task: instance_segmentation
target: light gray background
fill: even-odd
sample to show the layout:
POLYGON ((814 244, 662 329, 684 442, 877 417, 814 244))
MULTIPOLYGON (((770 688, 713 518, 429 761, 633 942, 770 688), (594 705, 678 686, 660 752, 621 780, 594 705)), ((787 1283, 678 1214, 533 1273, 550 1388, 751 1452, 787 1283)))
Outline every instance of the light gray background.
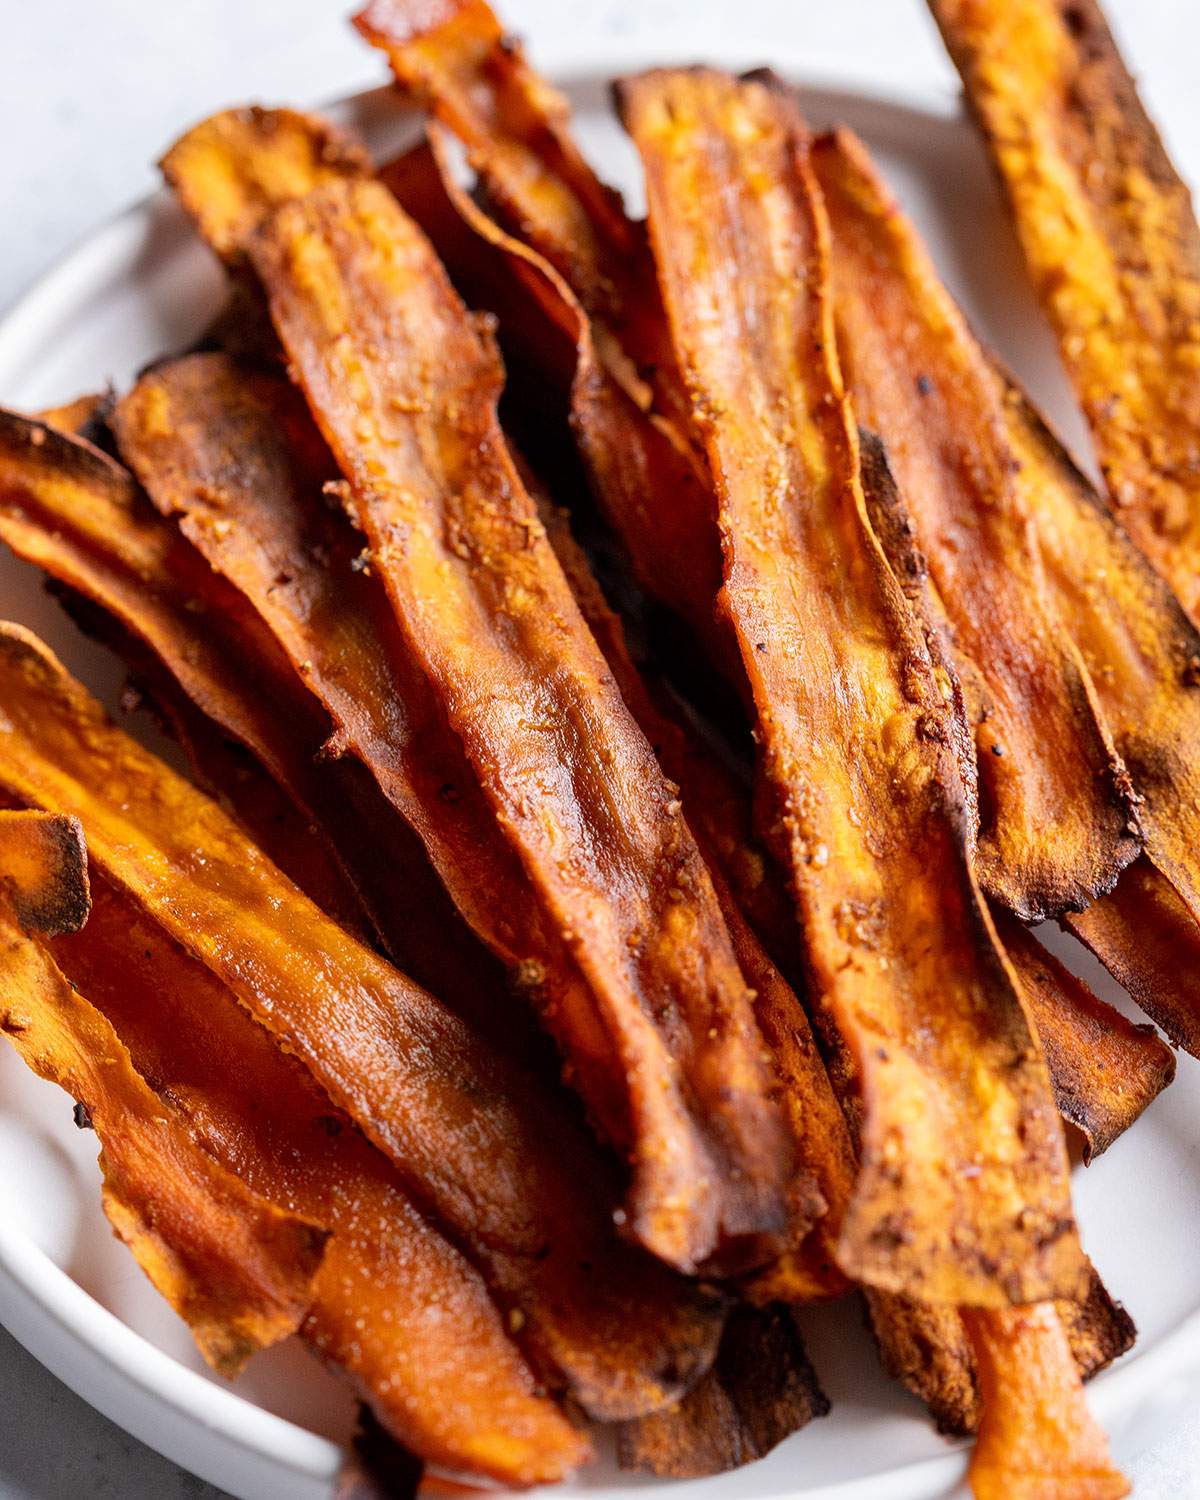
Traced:
MULTIPOLYGON (((82 235, 155 185, 152 159, 182 128, 219 106, 246 101, 312 103, 383 81, 383 66, 344 23, 348 0, 65 0, 56 4, 4 0, 0 87, 0 308, 5 306, 82 235)), ((847 77, 947 89, 954 81, 921 0, 497 0, 508 23, 532 39, 535 57, 547 63, 592 46, 601 55, 639 38, 678 57, 682 42, 698 60, 720 61, 727 40, 770 61, 774 42, 806 47, 822 64, 835 63, 847 77)), ((220 1500, 218 1492, 177 1469, 106 1422, 48 1375, 0 1329, 0 1500, 220 1500)), ((1177 160, 1193 180, 1200 178, 1200 89, 1195 78, 1200 46, 1200 4, 1195 0, 1108 0, 1108 8, 1177 160)), ((1145 1455, 1133 1468, 1137 1500, 1189 1500, 1200 1495, 1200 1418, 1169 1443, 1145 1455)))

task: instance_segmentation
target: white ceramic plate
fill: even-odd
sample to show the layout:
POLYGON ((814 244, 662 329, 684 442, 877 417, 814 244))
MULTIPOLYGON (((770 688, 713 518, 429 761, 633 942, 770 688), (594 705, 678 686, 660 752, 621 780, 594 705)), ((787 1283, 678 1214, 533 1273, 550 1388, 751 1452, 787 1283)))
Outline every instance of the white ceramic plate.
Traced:
MULTIPOLYGON (((328 1500, 354 1413, 350 1396, 295 1344, 260 1355, 234 1388, 207 1374, 186 1331, 111 1237, 99 1207, 95 1137, 72 1129, 70 1100, 30 1076, 6 1048, 0 1052, 0 1322, 69 1386, 147 1444, 244 1500, 328 1500)), ((1181 1055, 1178 1080, 1130 1134, 1076 1181, 1076 1199, 1087 1245, 1115 1295, 1125 1301, 1141 1327, 1138 1348, 1092 1386, 1093 1406, 1113 1436, 1118 1456, 1130 1456, 1193 1406, 1200 1375, 1200 1184, 1193 1147, 1200 1134, 1200 1068, 1181 1055)), ((0 323, 0 401, 30 410, 113 381, 122 387, 147 359, 187 344, 221 303, 222 278, 169 201, 159 196, 138 205, 93 235, 0 323)), ((953 98, 914 99, 839 84, 775 53, 773 64, 799 81, 812 124, 847 122, 867 138, 983 335, 1024 378, 1071 440, 1082 439, 1047 337, 1027 293, 985 161, 953 98)), ((965 1465, 962 1449, 937 1438, 917 1403, 880 1375, 854 1301, 809 1316, 810 1348, 835 1409, 830 1417, 794 1437, 761 1463, 719 1479, 670 1487, 673 1500, 931 1500, 957 1492, 965 1465)), ((115 704, 123 674, 109 656, 83 639, 42 592, 36 572, 0 556, 0 614, 33 625, 107 702, 115 704)), ((614 72, 665 60, 663 55, 591 62, 587 75, 559 76, 575 103, 581 136, 605 175, 641 200, 632 153, 606 110, 606 80, 614 72)), ((396 148, 409 130, 388 90, 336 104, 331 112, 362 130, 379 152, 396 148)), ((1056 948, 1109 999, 1125 1000, 1082 951, 1056 937, 1056 948)), ((607 1500, 648 1484, 601 1470, 580 1484, 607 1500)), ((725 67, 762 61, 723 55, 725 67)))

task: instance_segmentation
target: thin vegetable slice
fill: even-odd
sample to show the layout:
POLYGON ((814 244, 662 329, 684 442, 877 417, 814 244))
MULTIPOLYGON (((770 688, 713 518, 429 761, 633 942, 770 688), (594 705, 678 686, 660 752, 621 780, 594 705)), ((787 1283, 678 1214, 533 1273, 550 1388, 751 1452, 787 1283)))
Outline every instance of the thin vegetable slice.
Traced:
MULTIPOLYGON (((1176 1075, 1175 1055, 1151 1027, 1137 1025, 1098 997, 1006 913, 994 912, 998 933, 1019 977, 1028 1008, 1045 1055, 1060 1114, 1083 1134, 1083 1160, 1089 1164, 1130 1127, 1176 1075)), ((1136 952, 1135 941, 1144 944, 1146 953, 1170 953, 1170 946, 1155 941, 1148 926, 1141 934, 1125 933, 1123 951, 1136 952)), ((1097 903, 1086 915, 1114 910, 1110 902, 1097 903)))
POLYGON ((621 109, 646 167, 651 233, 677 344, 718 485, 726 563, 724 592, 759 713, 764 788, 773 800, 772 833, 791 870, 819 1003, 852 1052, 862 1103, 860 1179, 838 1243, 843 1270, 869 1284, 933 1301, 994 1305, 1076 1293, 1082 1263, 1070 1211, 1064 1148, 1042 1058, 971 873, 969 820, 951 738, 957 731, 920 634, 866 519, 853 426, 837 369, 828 283, 828 232, 806 161, 807 142, 793 104, 775 86, 699 71, 653 73, 621 85, 621 109))
MULTIPOLYGON (((370 920, 393 952, 454 1003, 468 1004, 472 990, 497 983, 462 934, 442 941, 437 934, 454 930, 454 916, 418 844, 373 790, 370 778, 352 763, 330 759, 330 721, 296 681, 287 661, 254 612, 149 505, 126 471, 103 453, 31 419, 0 411, 0 537, 13 551, 113 618, 122 634, 102 626, 101 633, 162 688, 162 676, 148 652, 204 716, 255 756, 326 836, 370 920), (143 648, 130 654, 129 640, 143 648)), ((186 739, 192 731, 174 716, 186 739)))
POLYGON ((716 1363, 703 1382, 678 1405, 622 1427, 617 1437, 620 1467, 666 1478, 695 1478, 729 1471, 765 1456, 783 1440, 829 1410, 789 1311, 779 1306, 760 1309, 742 1306, 731 1313, 716 1363))
MULTIPOLYGON (((981 1413, 980 1390, 975 1353, 964 1322, 965 1311, 938 1304, 930 1304, 868 1290, 867 1297, 871 1326, 879 1344, 883 1367, 925 1402, 940 1432, 964 1436, 978 1431, 981 1413)), ((1130 1349, 1136 1340, 1136 1327, 1123 1306, 1111 1297, 1095 1270, 1090 1266, 1087 1294, 1074 1301, 1049 1304, 1064 1330, 1079 1379, 1089 1380, 1130 1349)), ((1008 1310, 999 1310, 991 1326, 997 1340, 1004 1338, 1008 1310)))
POLYGON ((929 0, 1006 193, 1035 291, 1056 332, 1063 361, 1083 405, 1112 502, 1125 528, 1173 588, 1193 620, 1200 623, 1200 232, 1186 184, 1178 177, 1095 0, 929 0))
POLYGON ((1064 1330, 1054 1308, 1046 1305, 964 1315, 977 1363, 982 1397, 982 1419, 969 1473, 975 1500, 1045 1500, 1051 1496, 1070 1495, 1073 1500, 1117 1500, 1130 1493, 1130 1485, 1112 1464, 1104 1435, 1090 1415, 1064 1330))
MULTIPOLYGON (((1044 1040, 1059 1108, 1086 1134, 1088 1154, 1100 1152, 1139 1116, 1174 1073, 1170 1053, 1158 1040, 1141 1032, 1059 967, 1042 961, 1044 950, 1011 921, 1005 928, 1006 947, 1022 978, 1030 972, 1034 1023, 1044 1040)), ((683 787, 684 810, 698 832, 709 866, 726 877, 751 927, 793 978, 802 971, 797 933, 777 876, 752 835, 744 792, 648 707, 622 643, 620 625, 602 603, 564 523, 542 517, 588 621, 666 771, 683 787)), ((501 318, 501 337, 523 358, 536 361, 560 315, 566 319, 572 295, 535 253, 500 230, 453 180, 441 131, 431 124, 429 145, 398 159, 382 174, 403 205, 420 217, 460 288, 501 318)), ((622 474, 638 497, 635 506, 606 506, 611 518, 624 518, 622 538, 635 562, 657 571, 664 554, 674 558, 669 572, 700 618, 699 601, 716 596, 705 580, 707 566, 661 535, 662 515, 675 513, 680 537, 711 540, 716 565, 716 526, 696 526, 697 490, 672 487, 667 473, 644 460, 648 452, 638 435, 649 427, 643 413, 600 402, 597 409, 580 390, 593 385, 587 341, 580 344, 570 407, 576 432, 588 431, 609 462, 604 472, 622 474), (629 529, 630 515, 646 516, 646 531, 629 529)), ((796 1077, 800 1107, 813 1122, 801 1154, 831 1205, 846 1189, 836 1105, 818 1059, 819 1078, 802 1067, 796 1077)), ((770 1014, 770 995, 788 986, 743 943, 737 918, 722 899, 743 969, 755 990, 758 1022, 779 1057, 786 1036, 798 1037, 793 996, 770 1014)), ((542 386, 568 380, 552 356, 541 372, 542 386)), ((832 1234, 842 1211, 819 1220, 814 1232, 817 1241, 832 1234)), ((709 651, 723 657, 723 635, 707 637, 709 651)), ((904 532, 908 514, 898 514, 895 527, 884 517, 883 528, 904 532)), ((810 1043, 802 1040, 794 1065, 809 1053, 810 1043)), ((899 545, 912 548, 911 529, 899 545)), ((1126 948, 1126 955, 1140 954, 1140 944, 1126 948)), ((893 568, 900 565, 885 541, 893 568)), ((913 563, 925 577, 923 559, 913 563)))
POLYGON ((486 182, 489 198, 509 223, 573 287, 587 313, 596 320, 606 364, 627 393, 643 406, 654 400, 680 422, 679 432, 687 435, 688 406, 666 326, 644 228, 626 217, 619 195, 599 181, 571 136, 567 101, 528 66, 521 45, 505 32, 485 0, 372 0, 353 21, 363 37, 385 52, 400 86, 430 108, 465 143, 473 165, 486 182))
MULTIPOLYGON (((679 813, 679 802, 624 705, 584 624, 505 447, 495 414, 502 377, 493 345, 472 323, 424 237, 379 184, 343 181, 279 208, 249 246, 284 346, 349 485, 348 501, 366 536, 411 657, 428 676, 499 824, 587 980, 610 1045, 611 1066, 628 1094, 633 1171, 630 1224, 638 1238, 671 1264, 693 1268, 730 1242, 782 1228, 789 1155, 779 1113, 766 1097, 761 1041, 706 868, 679 813)), ((572 1036, 558 1037, 570 1057, 572 1036)))
POLYGON ((874 417, 900 450, 924 421, 928 393, 954 387, 964 366, 973 372, 988 401, 999 405, 1009 447, 1018 461, 1014 486, 1034 526, 1047 604, 1083 657, 1099 708, 1140 800, 1138 812, 1147 855, 1128 868, 1114 891, 1067 921, 1175 1041, 1193 1050, 1200 1041, 1196 995, 1186 954, 1200 954, 1200 868, 1196 856, 1196 807, 1200 801, 1200 640, 1172 594, 1130 541, 1014 382, 984 356, 898 208, 880 188, 862 154, 842 134, 817 146, 817 165, 826 188, 842 272, 839 282, 843 325, 868 352, 884 336, 889 349, 886 386, 880 382, 874 417), (908 353, 919 339, 913 330, 941 329, 938 339, 919 336, 920 359, 908 353))
POLYGON ((1133 792, 1095 706, 1092 685, 1076 648, 1053 614, 1031 517, 1006 431, 1003 390, 948 299, 923 301, 918 317, 903 282, 931 277, 927 258, 857 140, 841 131, 816 143, 813 156, 836 246, 832 260, 839 352, 859 420, 882 438, 934 590, 948 621, 975 725, 981 814, 977 868, 983 889, 1027 923, 1081 908, 1111 888, 1141 847, 1133 792))
POLYGON ((427 1464, 516 1486, 560 1479, 588 1456, 588 1445, 545 1396, 540 1396, 478 1274, 413 1207, 396 1173, 329 1102, 302 1066, 284 1054, 211 973, 191 959, 149 918, 103 877, 96 877, 93 912, 85 929, 53 945, 55 958, 68 978, 101 1010, 168 1113, 180 1115, 212 1158, 273 1204, 285 1205, 333 1231, 301 1331, 309 1345, 353 1380, 386 1430, 427 1464))
POLYGON ((68 982, 45 947, 45 938, 80 925, 90 907, 83 836, 76 820, 47 814, 0 811, 0 920, 4 997, 0 1029, 34 1073, 59 1085, 71 1096, 102 1142, 103 1207, 114 1229, 153 1284, 188 1325, 205 1359, 222 1374, 234 1376, 253 1353, 286 1337, 299 1326, 310 1304, 327 1234, 296 1212, 272 1206, 210 1160, 145 1085, 107 1020, 68 982))
POLYGON ((273 867, 219 808, 120 732, 40 642, 16 625, 0 629, 0 785, 23 802, 65 808, 82 820, 94 864, 227 986, 241 1005, 307 1066, 327 1094, 394 1161, 411 1191, 469 1254, 514 1322, 544 1378, 563 1382, 582 1407, 605 1420, 641 1415, 689 1389, 711 1361, 724 1310, 709 1292, 681 1281, 612 1233, 606 1170, 570 1119, 532 1078, 504 1062, 432 998, 324 916, 273 867))
POLYGON ((320 118, 286 109, 254 107, 224 111, 205 119, 179 139, 159 162, 163 175, 214 251, 225 261, 240 261, 247 240, 270 206, 307 193, 324 182, 371 175, 370 157, 356 138, 320 118))

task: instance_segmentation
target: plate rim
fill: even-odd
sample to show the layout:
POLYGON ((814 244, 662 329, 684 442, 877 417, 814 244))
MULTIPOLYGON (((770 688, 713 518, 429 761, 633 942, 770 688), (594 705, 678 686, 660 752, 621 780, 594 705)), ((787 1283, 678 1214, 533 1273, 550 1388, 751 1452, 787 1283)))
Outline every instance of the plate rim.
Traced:
MULTIPOLYGON (((306 1500, 330 1497, 346 1456, 341 1446, 188 1368, 117 1317, 68 1275, 23 1231, 0 1222, 0 1323, 33 1358, 112 1422, 182 1468, 249 1500, 264 1500, 262 1465, 276 1466, 288 1496, 306 1500), (237 1466, 248 1462, 261 1472, 251 1492, 237 1466), (197 1425, 208 1452, 188 1445, 187 1426, 197 1425), (81 1366, 67 1353, 69 1347, 85 1356, 81 1366), (114 1373, 122 1390, 105 1386, 114 1373), (54 1330, 45 1342, 37 1328, 54 1330)), ((0 310, 0 387, 7 391, 13 375, 33 359, 40 328, 107 263, 130 232, 175 206, 160 186, 81 234, 52 265, 0 310)), ((1130 1418, 1147 1409, 1155 1393, 1200 1370, 1200 1311, 1199 1307, 1149 1347, 1136 1348, 1089 1384, 1089 1403, 1127 1457, 1145 1444, 1131 1442, 1130 1418)), ((846 70, 844 62, 773 46, 772 63, 800 92, 838 97, 912 117, 915 124, 960 130, 966 118, 955 87, 897 83, 846 70)), ((803 1500, 917 1500, 948 1493, 965 1472, 965 1447, 804 1492, 803 1500)), ((641 38, 628 47, 612 46, 581 64, 565 49, 545 63, 545 72, 563 91, 596 86, 620 72, 659 63, 641 38)), ((313 108, 344 121, 396 103, 392 85, 384 84, 325 99, 313 108)), ((765 49, 740 46, 722 58, 722 69, 752 68, 765 49)))

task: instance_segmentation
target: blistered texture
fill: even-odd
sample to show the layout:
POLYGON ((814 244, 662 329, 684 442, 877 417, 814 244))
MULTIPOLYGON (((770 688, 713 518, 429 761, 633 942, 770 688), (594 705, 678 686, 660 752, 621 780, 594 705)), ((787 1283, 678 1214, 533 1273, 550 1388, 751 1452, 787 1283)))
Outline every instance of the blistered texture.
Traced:
POLYGON ((588 1456, 588 1446, 549 1400, 539 1394, 477 1272, 414 1208, 396 1172, 327 1099, 301 1064, 278 1049, 271 1035, 240 1008, 217 978, 190 957, 109 881, 98 877, 91 919, 80 933, 53 946, 64 975, 101 1010, 167 1113, 185 1120, 202 1149, 256 1193, 333 1231, 301 1331, 309 1345, 351 1379, 388 1432, 426 1463, 512 1485, 557 1480, 588 1456))
POLYGON ((785 1307, 739 1307, 730 1315, 715 1365, 703 1382, 678 1405, 624 1426, 618 1432, 618 1456, 622 1468, 669 1478, 695 1478, 725 1472, 763 1457, 788 1436, 829 1411, 829 1403, 820 1388, 791 1315, 785 1307))
POLYGON ((1064 1147, 1045 1068, 970 870, 970 819, 951 739, 953 714, 916 623, 869 527, 859 478, 856 436, 836 364, 828 281, 828 234, 806 161, 807 144, 791 101, 771 85, 700 71, 649 74, 621 86, 623 113, 646 166, 651 232, 677 345, 718 484, 726 559, 723 600, 736 629, 755 702, 772 837, 791 868, 817 1001, 852 1051, 862 1102, 859 1178, 838 1248, 843 1268, 858 1280, 930 1300, 991 1305, 1073 1293, 1080 1284, 1081 1259, 1070 1210, 1064 1147))
POLYGON ((468 1006, 473 991, 498 982, 454 925, 454 915, 417 841, 385 805, 365 770, 324 753, 333 725, 304 689, 256 613, 147 502, 126 470, 99 451, 31 419, 0 411, 0 540, 109 618, 82 621, 128 656, 136 673, 150 676, 188 747, 204 761, 208 748, 204 717, 257 758, 310 822, 322 830, 359 902, 395 957, 450 1001, 468 1006), (200 715, 171 711, 171 678, 200 715))
POLYGON ((293 1206, 274 1207, 210 1159, 144 1083, 108 1022, 59 970, 45 944, 48 937, 80 927, 90 908, 83 837, 75 819, 32 812, 0 811, 0 966, 3 982, 0 1029, 33 1072, 63 1088, 76 1102, 76 1121, 94 1128, 100 1140, 104 1210, 115 1231, 159 1292, 188 1325, 205 1359, 223 1375, 235 1375, 252 1353, 293 1333, 307 1312, 327 1235, 293 1206))
POLYGON ((1130 1493, 1130 1485, 1111 1463, 1106 1438, 1089 1413, 1065 1330, 1053 1305, 1044 1305, 965 1314, 965 1322, 976 1358, 981 1396, 982 1416, 968 1476, 975 1500, 1044 1500, 1050 1496, 1069 1496, 1074 1500, 1117 1500, 1130 1493))
POLYGON ((1076 648, 1048 598, 1036 533, 1006 430, 1004 389, 947 295, 913 298, 910 285, 937 285, 927 255, 855 137, 841 131, 815 143, 812 162, 827 205, 834 245, 832 261, 839 352, 857 417, 882 439, 928 570, 928 581, 949 623, 974 723, 981 819, 976 870, 984 890, 1027 922, 1083 908, 1114 885, 1120 871, 1136 856, 1140 843, 1132 789, 1094 706, 1091 684, 1076 648))
POLYGON ((1084 408, 1111 499, 1130 534, 1176 591, 1194 621, 1200 616, 1200 234, 1187 187, 1170 161, 1095 0, 929 0, 1007 194, 1033 286, 1057 334, 1060 352, 1084 408))
MULTIPOLYGON (((366 538, 412 661, 427 677, 466 754, 489 808, 589 985, 607 1046, 606 1057, 582 1056, 577 1082, 590 1102, 598 1062, 624 1093, 632 1168, 630 1226, 643 1243, 679 1268, 695 1267, 730 1242, 782 1227, 790 1157, 781 1120, 764 1087, 766 1072, 748 995, 703 862, 679 813, 679 801, 624 704, 578 610, 511 461, 495 416, 502 375, 493 345, 467 314, 422 234, 378 183, 332 183, 276 211, 249 247, 283 344, 348 483, 347 501, 366 538)), ((575 1060, 570 1018, 560 1018, 559 1044, 575 1060)))
MULTIPOLYGON (((1041 562, 1042 602, 1082 656, 1099 712, 1132 783, 1147 854, 1126 870, 1115 890, 1069 920, 1112 972, 1176 1041, 1192 1049, 1200 1043, 1200 1023, 1192 964, 1179 960, 1200 945, 1200 866, 1197 862, 1196 809, 1200 801, 1200 638, 1170 591, 1135 547, 1010 377, 984 356, 895 204, 880 198, 857 151, 847 154, 843 137, 820 144, 816 158, 832 207, 835 242, 849 262, 857 225, 861 275, 840 277, 843 325, 853 323, 869 348, 880 330, 866 328, 868 316, 890 334, 892 412, 917 409, 901 426, 900 439, 923 419, 922 408, 935 391, 954 387, 964 368, 974 371, 982 389, 998 391, 1006 439, 1016 463, 1012 479, 1024 512, 1032 521, 1041 562), (912 330, 940 328, 940 339, 921 338, 920 360, 907 356, 912 330), (895 372, 905 370, 911 383, 907 391, 895 372)), ((984 742, 982 760, 997 759, 984 742)))
MULTIPOLYGON (((962 1310, 869 1291, 867 1297, 870 1325, 878 1343, 884 1368, 925 1402, 940 1432, 961 1436, 978 1430, 980 1419, 980 1392, 975 1355, 962 1310)), ((1122 1305, 1114 1301, 1093 1268, 1089 1267, 1088 1290, 1077 1300, 1052 1304, 1066 1337, 1079 1377, 1087 1381, 1133 1347, 1137 1328, 1122 1305)))
POLYGON ((325 1091, 395 1163, 409 1188, 479 1267, 545 1378, 562 1382, 584 1408, 608 1420, 642 1414, 679 1396, 705 1371, 719 1335, 722 1307, 702 1288, 687 1285, 614 1236, 605 1168, 571 1120, 530 1076, 507 1064, 431 997, 337 927, 280 874, 218 807, 111 725, 100 708, 30 633, 10 624, 0 632, 0 786, 23 801, 61 809, 81 818, 93 864, 216 976, 283 1047, 301 1059, 325 1091))

